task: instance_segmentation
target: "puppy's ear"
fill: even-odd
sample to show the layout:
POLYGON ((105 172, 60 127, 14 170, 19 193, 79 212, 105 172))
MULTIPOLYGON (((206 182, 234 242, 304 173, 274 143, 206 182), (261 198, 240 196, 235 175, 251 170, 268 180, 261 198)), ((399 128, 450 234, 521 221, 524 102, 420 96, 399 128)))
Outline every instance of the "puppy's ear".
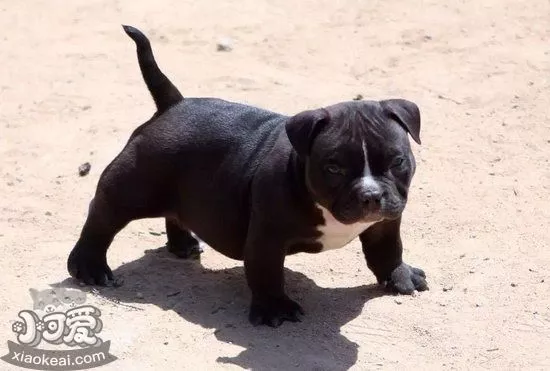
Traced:
POLYGON ((409 133, 416 143, 421 144, 420 135, 421 121, 419 108, 416 104, 410 101, 401 99, 382 100, 380 103, 385 112, 394 120, 398 122, 409 133))
POLYGON ((310 110, 299 113, 288 120, 286 124, 286 133, 293 147, 300 157, 305 157, 309 154, 313 141, 322 128, 329 120, 328 112, 324 109, 318 109, 316 110, 310 110))

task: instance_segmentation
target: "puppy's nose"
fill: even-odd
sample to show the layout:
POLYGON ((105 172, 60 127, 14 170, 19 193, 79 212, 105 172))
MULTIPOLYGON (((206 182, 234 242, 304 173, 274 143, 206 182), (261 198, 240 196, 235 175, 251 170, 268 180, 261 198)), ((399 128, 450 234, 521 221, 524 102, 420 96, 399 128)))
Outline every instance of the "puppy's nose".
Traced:
POLYGON ((377 211, 380 209, 381 205, 382 192, 381 192, 377 190, 364 190, 360 195, 360 199, 366 209, 371 212, 377 211))

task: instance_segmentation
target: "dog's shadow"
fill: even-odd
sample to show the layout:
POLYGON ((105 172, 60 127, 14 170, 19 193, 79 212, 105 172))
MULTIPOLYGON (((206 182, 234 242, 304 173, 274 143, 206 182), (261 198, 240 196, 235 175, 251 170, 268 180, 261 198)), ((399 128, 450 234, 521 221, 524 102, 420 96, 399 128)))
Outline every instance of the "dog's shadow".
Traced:
MULTIPOLYGON (((275 329, 264 326, 253 327, 247 320, 250 296, 242 267, 218 270, 212 270, 202 267, 198 261, 186 261, 173 258, 164 247, 155 250, 149 250, 139 259, 122 265, 114 271, 115 276, 124 279, 124 285, 116 288, 99 288, 100 296, 127 305, 138 303, 151 303, 165 310, 173 310, 185 320, 213 330, 215 337, 220 341, 243 347, 243 351, 235 357, 219 355, 217 362, 233 364, 248 369, 316 369, 347 370, 357 362, 358 346, 340 333, 340 328, 358 316, 368 300, 385 294, 376 284, 345 288, 323 288, 301 273, 285 269, 286 290, 290 297, 298 301, 307 313, 300 323, 285 323, 275 329)), ((61 285, 74 287, 74 282, 68 278, 61 285)))

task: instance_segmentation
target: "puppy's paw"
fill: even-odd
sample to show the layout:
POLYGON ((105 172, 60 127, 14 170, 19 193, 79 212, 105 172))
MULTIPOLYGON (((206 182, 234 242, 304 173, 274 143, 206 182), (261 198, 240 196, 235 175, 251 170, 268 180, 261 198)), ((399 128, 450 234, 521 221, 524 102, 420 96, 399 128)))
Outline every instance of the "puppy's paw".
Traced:
POLYGON ((179 258, 184 259, 196 260, 200 259, 200 256, 204 251, 200 244, 197 240, 195 240, 188 243, 173 243, 169 241, 166 244, 167 250, 174 255, 179 258))
POLYGON ((99 253, 92 250, 76 247, 71 252, 68 259, 67 264, 68 271, 71 276, 87 285, 112 286, 120 286, 123 282, 119 280, 115 280, 112 272, 107 263, 105 254, 99 253))
POLYGON ((401 294, 412 294, 414 290, 421 291, 429 290, 426 280, 426 276, 423 270, 418 268, 412 267, 405 263, 403 263, 391 272, 390 280, 386 283, 386 287, 393 292, 401 294))
POLYGON ((274 298, 263 300, 253 300, 250 310, 249 317, 249 321, 255 326, 264 324, 275 328, 280 326, 284 321, 299 322, 304 314, 304 312, 300 305, 286 296, 276 299, 274 298))

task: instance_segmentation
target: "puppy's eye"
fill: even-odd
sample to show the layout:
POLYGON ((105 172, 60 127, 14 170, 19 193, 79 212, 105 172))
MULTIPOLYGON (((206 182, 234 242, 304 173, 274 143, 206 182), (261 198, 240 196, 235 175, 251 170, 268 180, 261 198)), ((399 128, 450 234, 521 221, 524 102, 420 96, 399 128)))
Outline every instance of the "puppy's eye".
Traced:
POLYGON ((396 157, 392 162, 390 167, 393 168, 400 167, 404 162, 404 158, 402 157, 396 157))
POLYGON ((330 164, 325 166, 325 171, 326 171, 331 174, 335 175, 339 175, 343 174, 343 170, 337 165, 333 164, 330 164))

